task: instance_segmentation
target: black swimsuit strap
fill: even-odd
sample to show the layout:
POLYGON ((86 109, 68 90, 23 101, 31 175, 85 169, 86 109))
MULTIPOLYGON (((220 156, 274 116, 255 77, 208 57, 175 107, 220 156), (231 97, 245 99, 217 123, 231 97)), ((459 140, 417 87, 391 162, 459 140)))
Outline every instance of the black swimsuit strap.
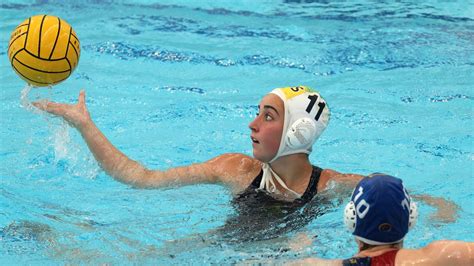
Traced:
POLYGON ((253 181, 250 186, 250 187, 255 188, 259 188, 261 181, 263 177, 263 168, 253 181))
MULTIPOLYGON (((317 193, 317 188, 319 181, 319 179, 323 169, 319 167, 313 165, 312 168, 312 172, 308 186, 306 190, 302 196, 298 201, 305 203, 311 200, 317 193)), ((263 177, 263 168, 253 181, 249 187, 255 188, 259 188, 261 181, 263 177)))
POLYGON ((303 195, 301 196, 300 200, 305 203, 310 201, 317 193, 317 188, 321 174, 323 169, 313 165, 313 168, 309 183, 307 188, 303 195))

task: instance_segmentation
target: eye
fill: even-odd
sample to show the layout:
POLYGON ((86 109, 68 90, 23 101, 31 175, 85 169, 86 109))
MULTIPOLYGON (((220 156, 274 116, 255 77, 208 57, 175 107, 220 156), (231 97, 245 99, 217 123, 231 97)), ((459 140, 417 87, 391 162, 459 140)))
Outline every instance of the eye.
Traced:
POLYGON ((256 116, 257 118, 260 114, 258 111, 256 114, 256 116))
POLYGON ((268 114, 265 114, 265 121, 269 121, 273 120, 273 118, 270 114, 266 113, 268 114))

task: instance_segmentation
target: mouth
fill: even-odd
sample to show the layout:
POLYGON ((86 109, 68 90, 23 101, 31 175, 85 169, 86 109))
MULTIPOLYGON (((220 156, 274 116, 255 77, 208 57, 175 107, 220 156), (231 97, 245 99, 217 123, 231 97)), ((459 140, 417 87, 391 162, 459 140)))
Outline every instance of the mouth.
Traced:
POLYGON ((252 143, 257 144, 259 144, 259 141, 253 137, 251 136, 252 143))

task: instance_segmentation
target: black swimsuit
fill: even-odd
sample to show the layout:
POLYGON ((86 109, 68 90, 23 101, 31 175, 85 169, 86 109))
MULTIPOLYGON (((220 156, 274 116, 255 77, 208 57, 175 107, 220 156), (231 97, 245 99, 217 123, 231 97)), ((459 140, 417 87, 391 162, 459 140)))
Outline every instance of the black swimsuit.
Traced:
POLYGON ((229 241, 235 240, 239 242, 252 240, 260 240, 269 239, 281 236, 288 232, 299 229, 307 224, 317 216, 321 215, 324 208, 320 208, 320 203, 312 204, 306 204, 314 198, 317 193, 317 188, 322 169, 313 165, 312 174, 307 189, 301 197, 291 202, 279 200, 274 198, 266 191, 259 189, 260 184, 263 174, 263 169, 253 181, 249 187, 232 200, 232 204, 237 211, 237 215, 229 218, 219 232, 229 241))
MULTIPOLYGON (((308 186, 306 190, 302 196, 294 201, 293 204, 300 204, 302 205, 310 201, 317 193, 317 188, 319 181, 320 176, 322 172, 322 169, 316 166, 312 166, 312 172, 308 186)), ((234 199, 238 201, 249 197, 249 194, 258 194, 260 185, 263 175, 263 168, 253 181, 248 188, 238 195, 236 199, 234 199)), ((275 199, 273 200, 280 201, 275 199)))

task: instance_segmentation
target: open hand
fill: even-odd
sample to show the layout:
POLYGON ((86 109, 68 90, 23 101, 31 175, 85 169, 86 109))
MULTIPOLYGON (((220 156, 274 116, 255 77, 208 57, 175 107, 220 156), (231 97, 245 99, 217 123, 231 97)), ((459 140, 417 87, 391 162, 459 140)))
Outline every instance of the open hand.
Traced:
POLYGON ((48 101, 34 102, 33 105, 39 109, 60 117, 66 120, 68 123, 77 128, 80 129, 86 125, 87 123, 91 121, 90 115, 85 104, 85 91, 82 89, 79 95, 77 104, 65 104, 52 102, 48 101))

